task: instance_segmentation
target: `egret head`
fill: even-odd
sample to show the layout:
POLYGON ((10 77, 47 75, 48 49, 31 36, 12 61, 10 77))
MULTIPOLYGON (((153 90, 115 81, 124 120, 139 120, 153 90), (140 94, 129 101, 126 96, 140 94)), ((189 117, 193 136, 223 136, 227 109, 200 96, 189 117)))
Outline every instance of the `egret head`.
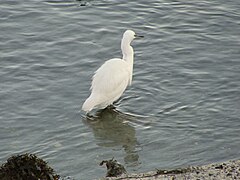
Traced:
POLYGON ((123 35, 123 40, 129 42, 127 43, 131 43, 133 39, 138 38, 144 37, 142 36, 137 35, 134 31, 130 30, 126 30, 123 35))

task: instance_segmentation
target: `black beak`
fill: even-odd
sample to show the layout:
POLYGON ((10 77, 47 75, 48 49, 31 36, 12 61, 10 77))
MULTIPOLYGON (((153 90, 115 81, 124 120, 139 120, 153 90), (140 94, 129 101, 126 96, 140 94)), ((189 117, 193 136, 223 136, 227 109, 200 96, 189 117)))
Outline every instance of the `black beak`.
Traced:
POLYGON ((139 38, 143 38, 144 36, 143 35, 139 35, 135 34, 134 37, 138 39, 139 38))

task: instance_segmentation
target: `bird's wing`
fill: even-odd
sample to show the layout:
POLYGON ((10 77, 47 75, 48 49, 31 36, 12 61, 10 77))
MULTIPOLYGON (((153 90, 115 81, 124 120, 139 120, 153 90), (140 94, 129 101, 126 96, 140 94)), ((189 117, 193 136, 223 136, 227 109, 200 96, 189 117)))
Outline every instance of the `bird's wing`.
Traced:
POLYGON ((95 73, 92 80, 92 84, 91 88, 93 93, 104 94, 108 95, 123 92, 126 88, 129 82, 130 77, 129 79, 130 74, 129 67, 125 60, 118 59, 113 59, 106 61, 95 73))

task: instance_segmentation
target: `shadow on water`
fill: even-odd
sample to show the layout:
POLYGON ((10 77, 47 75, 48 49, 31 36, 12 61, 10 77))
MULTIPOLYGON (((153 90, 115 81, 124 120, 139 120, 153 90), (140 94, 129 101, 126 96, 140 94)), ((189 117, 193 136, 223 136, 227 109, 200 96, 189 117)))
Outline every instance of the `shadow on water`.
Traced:
POLYGON ((137 118, 131 115, 125 114, 115 109, 110 109, 106 108, 106 109, 98 111, 92 116, 87 116, 83 119, 84 123, 88 125, 93 131, 94 137, 95 137, 97 141, 97 145, 101 146, 102 147, 115 148, 119 147, 123 149, 126 154, 124 158, 124 162, 129 166, 135 166, 139 164, 139 156, 137 153, 137 148, 139 145, 136 137, 136 133, 135 128, 129 123, 132 121, 137 118))

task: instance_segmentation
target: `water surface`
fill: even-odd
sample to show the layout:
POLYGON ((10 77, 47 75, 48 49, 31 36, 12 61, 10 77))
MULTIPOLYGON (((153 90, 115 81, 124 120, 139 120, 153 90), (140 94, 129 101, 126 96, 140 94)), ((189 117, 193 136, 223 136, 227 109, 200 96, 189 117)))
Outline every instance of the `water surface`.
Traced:
POLYGON ((239 133, 240 129, 240 71, 240 4, 237 0, 227 1, 216 0, 208 1, 177 1, 155 0, 133 2, 123 1, 80 1, 70 0, 30 1, 2 0, 0 6, 0 123, 0 159, 2 163, 13 154, 29 152, 35 153, 46 161, 60 174, 64 176, 71 176, 77 179, 94 179, 105 175, 105 168, 97 166, 101 161, 114 157, 124 165, 129 172, 141 172, 161 168, 169 168, 192 165, 198 165, 232 159, 239 159, 240 139, 239 133), (133 42, 135 53, 133 84, 126 91, 117 106, 117 111, 107 110, 96 114, 96 118, 90 120, 80 111, 82 104, 89 94, 90 81, 94 71, 107 59, 115 57, 121 57, 120 42, 123 32, 127 29, 132 29, 146 37, 141 40, 133 42))

